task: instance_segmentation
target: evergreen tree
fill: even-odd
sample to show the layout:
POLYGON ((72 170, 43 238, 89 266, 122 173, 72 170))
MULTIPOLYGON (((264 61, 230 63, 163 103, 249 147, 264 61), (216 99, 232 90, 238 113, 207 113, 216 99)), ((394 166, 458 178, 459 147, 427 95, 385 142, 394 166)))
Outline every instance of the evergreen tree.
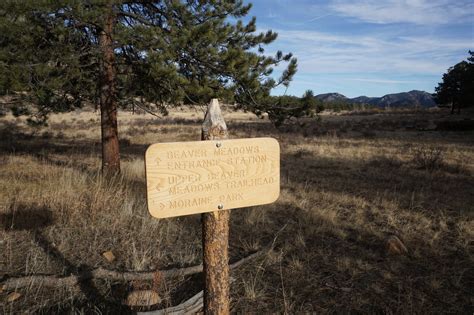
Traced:
POLYGON ((435 90, 435 101, 440 105, 451 105, 451 114, 457 109, 458 115, 462 107, 474 106, 474 52, 469 51, 470 56, 466 61, 462 61, 450 68, 448 70, 443 76, 443 82, 439 83, 435 90))
POLYGON ((13 108, 15 114, 31 114, 31 123, 43 123, 50 112, 65 111, 80 107, 86 102, 100 103, 102 139, 102 162, 103 170, 119 172, 120 166, 117 126, 117 106, 138 106, 150 112, 158 110, 166 114, 165 104, 206 103, 214 96, 234 101, 242 108, 260 114, 271 109, 267 100, 271 89, 279 85, 288 85, 296 71, 296 60, 292 55, 279 52, 273 57, 264 55, 264 46, 274 41, 278 35, 272 31, 256 34, 256 21, 253 17, 247 25, 239 19, 248 14, 251 7, 238 0, 220 1, 197 1, 89 0, 85 1, 73 0, 23 0, 19 1, 3 0, 0 7, 0 94, 20 92, 21 99, 13 108), (287 61, 289 65, 277 81, 270 77, 273 67, 287 61))
POLYGON ((268 97, 260 104, 261 110, 256 114, 260 115, 266 112, 270 120, 278 127, 287 122, 292 118, 309 117, 314 117, 319 113, 325 109, 321 101, 316 98, 312 90, 308 90, 300 97, 285 95, 268 97))

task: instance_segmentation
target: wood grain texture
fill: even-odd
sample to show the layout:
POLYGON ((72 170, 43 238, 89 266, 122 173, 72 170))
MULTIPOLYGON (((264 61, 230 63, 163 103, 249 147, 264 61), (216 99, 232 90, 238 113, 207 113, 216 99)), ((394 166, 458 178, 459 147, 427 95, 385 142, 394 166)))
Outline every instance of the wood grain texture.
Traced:
POLYGON ((278 142, 271 138, 261 138, 226 140, 217 140, 226 137, 227 131, 224 124, 203 128, 203 137, 209 141, 162 143, 151 145, 147 150, 145 159, 146 165, 148 210, 155 217, 162 218, 229 209, 272 203, 278 198, 280 189, 280 150, 278 142))
MULTIPOLYGON (((202 221, 203 268, 205 288, 204 289, 204 312, 206 315, 213 314, 220 314, 227 315, 230 311, 230 292, 228 254, 228 246, 229 230, 230 210, 214 211, 209 213, 203 213, 201 217, 202 221)), ((227 128, 217 100, 213 99, 209 105, 202 127, 202 141, 215 140, 221 141, 216 143, 217 150, 223 147, 222 141, 228 137, 227 128)), ((217 207, 221 210, 221 204, 217 207)), ((221 181, 217 179, 217 184, 221 181)))

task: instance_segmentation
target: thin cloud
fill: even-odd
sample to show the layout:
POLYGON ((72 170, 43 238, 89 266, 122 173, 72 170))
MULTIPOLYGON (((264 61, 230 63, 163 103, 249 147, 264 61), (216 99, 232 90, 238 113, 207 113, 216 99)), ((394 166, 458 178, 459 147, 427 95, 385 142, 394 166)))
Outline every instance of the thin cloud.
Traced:
POLYGON ((422 81, 416 80, 394 80, 380 79, 376 79, 356 78, 346 78, 345 80, 351 81, 364 82, 374 83, 387 84, 406 84, 419 83, 422 81))
MULTIPOLYGON (((472 28, 474 17, 474 2, 463 0, 456 1, 448 0, 388 0, 384 1, 366 0, 357 1, 347 0, 330 0, 326 2, 316 2, 308 0, 278 1, 263 0, 256 5, 265 15, 270 11, 283 17, 266 21, 266 25, 258 24, 260 30, 272 29, 279 34, 278 39, 265 49, 267 54, 274 54, 278 50, 293 53, 298 59, 298 71, 289 91, 301 94, 304 89, 313 88, 320 91, 337 91, 349 94, 386 94, 394 90, 415 89, 431 91, 449 67, 466 58, 469 50, 474 50, 472 28)), ((284 65, 275 68, 275 73, 283 71, 284 65)))
POLYGON ((330 13, 329 14, 325 14, 323 15, 317 16, 306 21, 305 23, 309 23, 320 19, 334 15, 335 14, 330 13))
POLYGON ((471 46, 471 41, 458 39, 444 38, 408 37, 394 37, 386 33, 359 36, 351 35, 337 35, 314 31, 284 30, 276 30, 279 35, 278 39, 273 46, 274 49, 289 50, 298 58, 300 72, 307 73, 374 73, 401 74, 418 73, 431 75, 435 74, 440 75, 450 66, 458 60, 460 53, 466 53, 471 46))
POLYGON ((368 0, 361 1, 337 0, 328 5, 330 8, 340 15, 358 19, 362 21, 381 24, 398 23, 407 23, 423 25, 430 25, 456 23, 460 23, 473 20, 474 4, 470 1, 433 0, 429 1, 423 0, 392 0, 388 1, 368 0))

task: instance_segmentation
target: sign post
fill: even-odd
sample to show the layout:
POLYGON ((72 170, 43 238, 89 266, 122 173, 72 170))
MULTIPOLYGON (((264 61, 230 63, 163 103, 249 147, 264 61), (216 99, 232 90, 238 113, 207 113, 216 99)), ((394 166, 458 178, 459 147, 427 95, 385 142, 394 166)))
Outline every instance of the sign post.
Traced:
POLYGON ((271 138, 260 138, 228 140, 228 132, 217 99, 213 99, 209 105, 202 126, 201 141, 191 142, 159 143, 151 145, 147 150, 145 157, 148 209, 153 217, 164 218, 191 214, 202 213, 203 270, 205 279, 204 300, 204 313, 209 314, 229 314, 229 283, 228 244, 230 209, 272 203, 278 198, 280 189, 280 150, 278 142, 271 138))
MULTIPOLYGON (((205 283, 204 296, 204 314, 229 314, 230 308, 229 302, 230 298, 229 291, 228 242, 229 232, 229 228, 230 210, 223 210, 224 204, 219 202, 217 210, 207 213, 203 213, 201 218, 202 222, 203 269, 205 283)), ((223 140, 228 138, 228 131, 220 109, 219 104, 217 99, 212 99, 207 110, 202 127, 202 140, 223 140)), ((219 142, 215 145, 222 147, 219 142)))

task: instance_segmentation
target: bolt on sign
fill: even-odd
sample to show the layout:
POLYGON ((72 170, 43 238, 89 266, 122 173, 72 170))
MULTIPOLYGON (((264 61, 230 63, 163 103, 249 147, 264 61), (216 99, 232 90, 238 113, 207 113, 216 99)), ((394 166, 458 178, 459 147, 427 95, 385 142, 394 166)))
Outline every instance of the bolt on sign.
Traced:
POLYGON ((148 208, 152 216, 159 218, 171 217, 272 203, 278 198, 280 190, 280 150, 279 143, 274 138, 252 138, 250 139, 216 140, 189 142, 159 143, 151 145, 146 151, 145 158, 148 208))

